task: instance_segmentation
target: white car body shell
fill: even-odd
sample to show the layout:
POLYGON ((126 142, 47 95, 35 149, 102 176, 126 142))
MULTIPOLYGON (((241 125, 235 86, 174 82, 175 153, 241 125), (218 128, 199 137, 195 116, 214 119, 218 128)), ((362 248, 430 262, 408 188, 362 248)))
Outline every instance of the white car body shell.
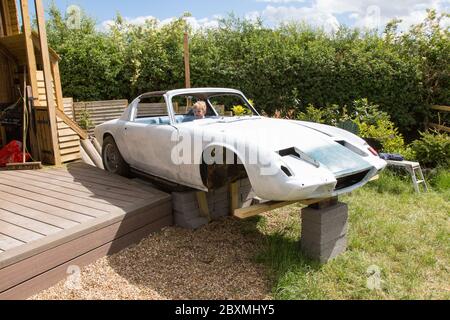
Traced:
POLYGON ((220 146, 236 154, 244 165, 254 191, 262 199, 278 201, 294 201, 307 199, 333 197, 350 192, 362 186, 386 167, 386 162, 368 150, 369 146, 364 140, 349 132, 338 128, 320 124, 290 120, 266 118, 258 115, 250 117, 214 117, 183 123, 176 123, 172 100, 173 96, 199 93, 239 95, 248 102, 244 95, 238 90, 216 88, 200 88, 169 91, 163 94, 167 105, 170 123, 165 125, 157 125, 142 123, 135 119, 139 97, 130 104, 120 119, 110 121, 95 127, 95 136, 101 145, 106 135, 112 135, 123 158, 132 168, 163 179, 200 190, 208 191, 201 177, 200 165, 203 151, 220 146), (193 141, 201 141, 201 149, 193 163, 178 163, 172 158, 179 153, 179 138, 188 134, 193 141), (258 163, 248 161, 248 154, 257 154, 258 163), (290 154, 284 155, 280 154, 280 150, 291 150, 290 154))

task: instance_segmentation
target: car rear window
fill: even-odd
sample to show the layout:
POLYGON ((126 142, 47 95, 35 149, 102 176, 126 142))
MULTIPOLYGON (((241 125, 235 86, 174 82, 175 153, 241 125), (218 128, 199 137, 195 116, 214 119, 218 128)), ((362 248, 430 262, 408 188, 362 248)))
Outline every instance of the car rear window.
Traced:
POLYGON ((164 97, 148 97, 144 98, 138 103, 137 108, 136 118, 138 119, 153 118, 168 117, 167 105, 165 101, 164 97))

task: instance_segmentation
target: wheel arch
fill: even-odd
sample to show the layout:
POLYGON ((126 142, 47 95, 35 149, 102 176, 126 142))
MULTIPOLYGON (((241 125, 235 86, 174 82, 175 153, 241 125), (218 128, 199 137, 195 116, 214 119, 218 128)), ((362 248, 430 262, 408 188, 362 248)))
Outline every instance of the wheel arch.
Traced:
POLYGON ((199 160, 200 165, 199 166, 201 178, 203 184, 206 188, 210 189, 211 185, 209 179, 208 179, 212 173, 208 171, 213 165, 205 163, 204 158, 205 153, 215 148, 220 148, 224 149, 223 157, 227 157, 227 152, 231 152, 233 155, 233 164, 224 164, 224 166, 235 166, 239 167, 242 171, 235 172, 231 171, 231 176, 227 175, 227 178, 231 180, 234 178, 239 178, 241 173, 242 175, 245 171, 245 176, 249 177, 248 173, 248 169, 243 157, 241 153, 233 146, 225 143, 218 142, 214 142, 207 145, 203 150, 201 156, 199 160), (236 177, 232 176, 237 173, 236 177))

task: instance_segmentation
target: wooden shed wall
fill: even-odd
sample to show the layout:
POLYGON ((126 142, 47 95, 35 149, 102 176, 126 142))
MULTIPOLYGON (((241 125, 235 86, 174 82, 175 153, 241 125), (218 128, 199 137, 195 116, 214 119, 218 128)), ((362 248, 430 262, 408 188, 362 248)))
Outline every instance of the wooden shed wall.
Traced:
MULTIPOLYGON (((58 135, 58 142, 60 150, 61 160, 63 163, 75 160, 81 159, 80 136, 66 124, 61 118, 57 117, 58 135)), ((47 137, 50 129, 48 125, 48 113, 46 113, 46 109, 42 109, 37 111, 38 119, 38 132, 41 130, 47 137)), ((42 71, 38 71, 37 76, 38 82, 39 100, 41 104, 41 108, 47 106, 45 85, 44 80, 44 76, 42 71)), ((44 150, 48 151, 52 149, 50 142, 44 146, 44 150)), ((53 93, 55 101, 57 101, 55 92, 54 83, 53 85, 53 93)))
POLYGON ((15 0, 0 0, 0 21, 1 25, 0 30, 0 36, 10 35, 14 35, 19 33, 19 27, 18 18, 17 5, 15 0))
POLYGON ((6 57, 0 52, 0 103, 6 103, 13 102, 15 99, 14 91, 13 89, 14 67, 6 57))

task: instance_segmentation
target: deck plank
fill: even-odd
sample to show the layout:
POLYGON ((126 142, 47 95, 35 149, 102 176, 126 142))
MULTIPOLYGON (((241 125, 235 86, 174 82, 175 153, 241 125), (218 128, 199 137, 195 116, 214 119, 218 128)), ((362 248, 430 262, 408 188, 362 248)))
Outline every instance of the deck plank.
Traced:
POLYGON ((46 201, 43 199, 50 199, 50 201, 57 201, 62 200, 67 203, 66 208, 69 206, 75 210, 79 212, 91 213, 94 211, 90 209, 95 209, 99 216, 112 210, 117 206, 122 207, 118 204, 115 206, 109 203, 103 203, 90 199, 82 198, 65 193, 57 192, 47 188, 51 184, 44 185, 44 187, 38 187, 34 186, 27 182, 23 181, 18 182, 13 180, 6 176, 3 176, 0 182, 0 189, 2 189, 2 186, 7 186, 26 191, 30 192, 34 194, 43 196, 42 201, 46 201), (83 209, 73 206, 71 205, 80 205, 83 209))
POLYGON ((65 210, 65 209, 46 204, 39 201, 29 199, 13 194, 0 191, 0 198, 5 198, 12 202, 16 204, 22 205, 29 208, 38 210, 43 212, 47 212, 53 215, 66 219, 70 221, 77 222, 79 223, 88 221, 94 218, 87 215, 76 213, 72 211, 65 210))
POLYGON ((86 185, 71 183, 58 180, 52 179, 48 177, 40 175, 35 175, 29 174, 29 171, 23 171, 19 172, 15 172, 15 175, 27 179, 28 181, 40 183, 50 183, 55 189, 60 190, 71 193, 80 195, 84 192, 84 197, 90 197, 101 200, 105 201, 109 201, 109 199, 113 199, 122 201, 124 203, 128 203, 130 204, 134 202, 129 196, 125 196, 119 193, 117 193, 107 188, 102 189, 97 186, 91 185, 90 184, 86 185))
POLYGON ((12 238, 19 240, 23 242, 28 243, 39 239, 44 237, 44 235, 22 228, 4 221, 0 220, 0 233, 12 238))
POLYGON ((79 177, 79 178, 72 176, 66 176, 54 175, 48 171, 41 171, 37 172, 32 172, 34 173, 28 172, 31 174, 46 176, 50 179, 55 180, 62 181, 68 183, 72 183, 75 185, 92 185, 98 188, 103 188, 107 190, 110 189, 111 191, 119 193, 130 197, 144 199, 148 198, 148 193, 139 191, 131 190, 118 184, 114 185, 110 183, 108 184, 104 184, 96 179, 91 177, 79 177))
POLYGON ((0 207, 0 220, 13 224, 18 226, 44 235, 48 235, 53 234, 64 229, 59 228, 28 218, 22 216, 2 209, 0 207))
POLYGON ((93 178, 97 181, 107 185, 111 185, 115 186, 119 183, 124 187, 139 191, 143 193, 148 193, 139 188, 141 187, 132 181, 132 180, 124 178, 118 175, 113 175, 103 170, 97 174, 85 169, 86 168, 69 167, 71 168, 67 170, 61 169, 57 169, 52 172, 53 174, 65 177, 74 177, 93 178))
POLYGON ((0 249, 4 251, 10 250, 14 248, 18 247, 24 244, 24 242, 18 240, 7 236, 2 234, 0 234, 0 249))
POLYGON ((58 216, 47 213, 23 206, 9 201, 4 197, 0 193, 1 207, 6 210, 22 216, 26 217, 54 226, 58 228, 65 229, 76 226, 80 222, 76 222, 62 218, 58 216))
POLYGON ((102 170, 98 173, 92 171, 92 167, 86 164, 80 163, 69 164, 67 171, 62 169, 57 170, 58 173, 75 176, 82 176, 88 178, 88 177, 97 179, 103 183, 111 182, 115 185, 119 184, 124 186, 127 188, 131 188, 145 194, 151 193, 161 195, 165 194, 164 193, 152 187, 142 184, 130 179, 102 170))
POLYGON ((102 211, 94 209, 84 206, 72 203, 68 201, 63 201, 64 197, 63 196, 59 199, 46 196, 41 194, 37 194, 21 189, 8 186, 0 182, 0 189, 1 191, 16 195, 26 199, 31 200, 62 209, 65 209, 74 213, 91 217, 98 217, 106 214, 108 211, 102 211))

